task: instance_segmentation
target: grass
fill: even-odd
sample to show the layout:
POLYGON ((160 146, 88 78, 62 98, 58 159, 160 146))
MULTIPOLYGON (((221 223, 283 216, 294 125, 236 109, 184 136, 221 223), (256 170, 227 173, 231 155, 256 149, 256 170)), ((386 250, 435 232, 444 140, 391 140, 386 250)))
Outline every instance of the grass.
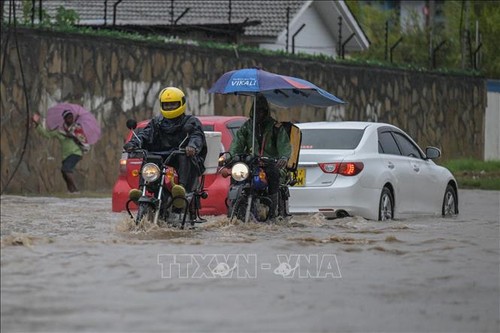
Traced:
POLYGON ((442 166, 447 167, 453 174, 457 180, 459 188, 466 189, 500 190, 500 160, 483 161, 468 159, 462 159, 460 160, 450 160, 442 163, 442 166))

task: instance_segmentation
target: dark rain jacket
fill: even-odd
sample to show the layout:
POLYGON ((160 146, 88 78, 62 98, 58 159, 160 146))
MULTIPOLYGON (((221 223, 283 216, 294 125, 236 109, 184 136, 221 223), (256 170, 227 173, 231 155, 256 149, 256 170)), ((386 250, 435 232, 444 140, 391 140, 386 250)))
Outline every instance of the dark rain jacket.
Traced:
POLYGON ((172 119, 167 119, 160 115, 152 119, 144 129, 138 136, 141 140, 142 144, 138 142, 137 138, 133 137, 130 141, 137 146, 150 151, 161 151, 170 152, 178 149, 180 144, 186 138, 185 125, 190 124, 193 128, 188 140, 184 143, 182 147, 190 146, 195 148, 197 152, 193 158, 203 172, 204 170, 204 161, 207 153, 207 149, 205 135, 202 128, 201 122, 195 117, 191 115, 185 115, 172 119))
MULTIPOLYGON (((279 159, 280 158, 289 158, 291 154, 291 147, 288 135, 281 124, 268 115, 261 123, 256 123, 255 148, 256 155, 279 159)), ((237 132, 232 142, 230 149, 231 155, 247 153, 252 154, 252 135, 253 119, 249 118, 237 132)))

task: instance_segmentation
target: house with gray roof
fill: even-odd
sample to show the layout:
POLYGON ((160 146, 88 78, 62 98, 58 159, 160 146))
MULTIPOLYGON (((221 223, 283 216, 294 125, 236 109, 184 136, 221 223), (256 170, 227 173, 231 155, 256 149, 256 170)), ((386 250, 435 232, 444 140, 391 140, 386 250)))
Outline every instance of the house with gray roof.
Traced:
MULTIPOLYGON (((102 29, 117 29, 145 33, 158 33, 177 38, 199 40, 209 40, 250 46, 273 50, 281 50, 293 53, 322 54, 335 57, 365 50, 369 47, 369 41, 344 1, 322 0, 212 0, 208 1, 182 0, 53 0, 49 1, 33 1, 35 14, 40 12, 39 4, 45 12, 54 18, 59 7, 74 10, 79 16, 79 25, 102 29)), ((22 0, 16 0, 18 15, 22 15, 22 0)), ((8 10, 4 1, 4 21, 8 10)), ((38 19, 37 14, 33 15, 35 23, 38 19)))

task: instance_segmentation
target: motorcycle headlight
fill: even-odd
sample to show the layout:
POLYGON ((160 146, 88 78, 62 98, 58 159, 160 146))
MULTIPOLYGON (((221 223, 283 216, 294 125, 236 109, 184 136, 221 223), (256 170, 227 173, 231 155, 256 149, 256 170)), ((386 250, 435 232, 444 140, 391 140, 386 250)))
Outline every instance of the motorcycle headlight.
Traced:
POLYGON ((157 180, 160 176, 160 171, 159 167, 155 164, 151 163, 148 163, 143 166, 141 173, 143 178, 146 182, 153 182, 157 180))
POLYGON ((232 168, 232 178, 237 181, 242 181, 248 178, 249 174, 249 169, 247 165, 243 163, 236 163, 232 168))

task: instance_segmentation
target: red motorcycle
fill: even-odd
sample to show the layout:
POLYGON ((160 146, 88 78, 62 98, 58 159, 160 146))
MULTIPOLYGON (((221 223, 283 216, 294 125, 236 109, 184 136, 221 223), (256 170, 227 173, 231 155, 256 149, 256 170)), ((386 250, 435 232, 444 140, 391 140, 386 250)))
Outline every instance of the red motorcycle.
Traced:
MULTIPOLYGON (((146 219, 157 225, 164 224, 185 228, 188 217, 191 227, 200 222, 204 221, 199 215, 199 211, 201 204, 201 200, 208 197, 207 193, 203 190, 204 186, 204 175, 199 177, 194 191, 189 193, 185 193, 183 188, 176 183, 178 179, 176 170, 171 165, 170 161, 176 156, 180 154, 185 154, 185 145, 187 144, 192 128, 186 128, 186 137, 180 144, 177 150, 167 152, 157 151, 159 152, 148 151, 144 149, 135 149, 129 153, 142 156, 142 165, 139 172, 140 178, 139 185, 139 189, 132 189, 129 194, 129 199, 126 205, 127 213, 135 220, 136 226, 146 219), (136 216, 134 217, 129 206, 133 201, 138 207, 136 216)), ((127 123, 127 127, 133 131, 137 125, 136 121, 130 120, 127 123)))

